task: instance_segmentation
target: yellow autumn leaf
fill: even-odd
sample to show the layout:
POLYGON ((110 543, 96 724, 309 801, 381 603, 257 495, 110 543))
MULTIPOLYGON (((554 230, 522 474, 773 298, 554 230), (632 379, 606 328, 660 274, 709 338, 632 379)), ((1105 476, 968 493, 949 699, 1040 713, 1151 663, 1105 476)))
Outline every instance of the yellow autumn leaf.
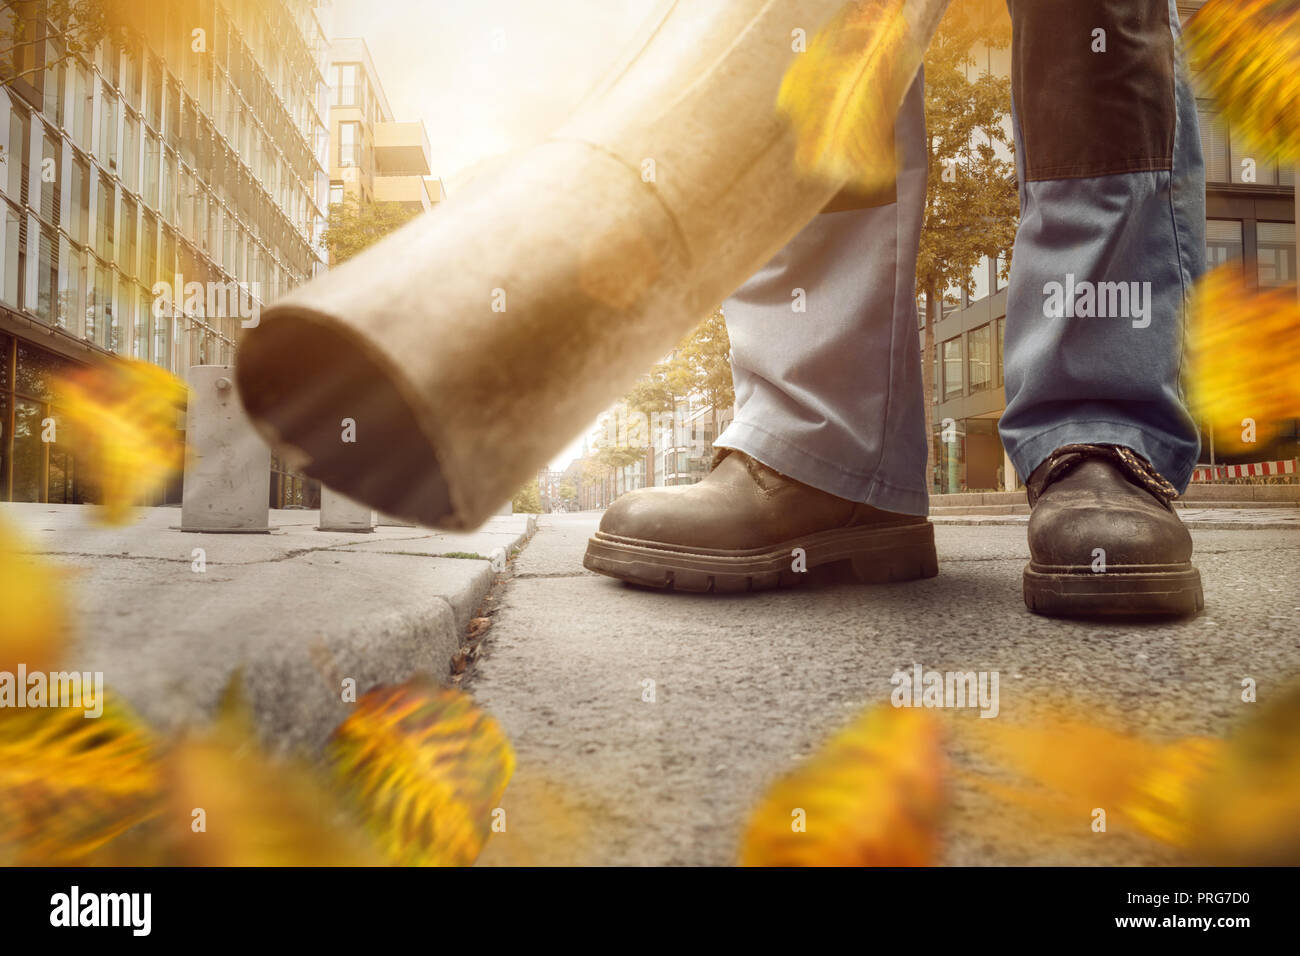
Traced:
POLYGON ((158 743, 133 713, 110 699, 105 701, 102 716, 89 719, 81 708, 0 709, 0 861, 43 865, 76 862, 158 811, 160 785, 158 743))
POLYGON ((292 759, 271 757, 261 747, 233 681, 217 721, 206 731, 186 735, 169 750, 164 766, 166 791, 162 822, 167 861, 173 865, 218 866, 366 866, 384 863, 378 851, 333 796, 325 782, 308 767, 292 759))
POLYGON ((1300 684, 1293 684, 1272 701, 1255 705, 1259 710, 1224 742, 1220 759, 1191 795, 1188 825, 1189 848, 1197 858, 1213 863, 1233 865, 1300 865, 1300 735, 1300 684))
MULTIPOLYGON (((1225 265, 1205 275, 1198 284, 1191 302, 1189 318, 1190 397, 1195 414, 1210 423, 1217 443, 1229 449, 1245 449, 1241 426, 1245 418, 1263 424, 1300 417, 1300 307, 1293 288, 1260 291, 1248 288, 1239 266, 1225 265)), ((1264 441, 1267 437, 1257 434, 1255 440, 1264 441)))
POLYGON ((742 841, 740 860, 745 866, 913 866, 933 863, 938 847, 939 828, 946 799, 948 772, 939 722, 926 710, 894 708, 884 703, 869 710, 827 741, 815 755, 773 786, 750 815, 742 841))
POLYGON ((1282 703, 1262 712, 1231 741, 1192 736, 1163 743, 1077 719, 1081 704, 1038 716, 1032 726, 1004 721, 975 722, 965 735, 978 752, 981 771, 963 776, 1007 807, 1033 811, 1037 816, 1019 819, 1022 833, 1032 826, 1037 837, 1049 834, 1052 818, 1067 825, 1057 836, 1079 831, 1097 807, 1105 811, 1110 832, 1127 825, 1136 833, 1176 849, 1189 861, 1213 860, 1239 863, 1300 862, 1300 822, 1294 809, 1300 805, 1300 759, 1293 742, 1300 737, 1300 693, 1292 692, 1282 703))
POLYGON ((972 775, 970 779, 1007 802, 1069 820, 1087 820, 1095 807, 1114 815, 1131 796, 1137 783, 1152 762, 1160 748, 1138 737, 1061 715, 1043 715, 1031 725, 1004 720, 977 721, 967 725, 964 737, 976 746, 983 766, 993 773, 972 775))
POLYGON ((897 175, 894 151, 894 127, 898 109, 925 52, 912 39, 904 13, 904 0, 860 0, 848 3, 810 42, 806 51, 797 55, 784 76, 776 106, 790 121, 797 135, 796 162, 800 171, 845 183, 862 192, 875 192, 892 183, 897 175))
POLYGON ((1211 776, 1219 771, 1223 752, 1223 742, 1216 739, 1195 737, 1179 740, 1158 749, 1149 765, 1137 774, 1120 805, 1120 810, 1147 836, 1184 851, 1189 850, 1194 842, 1192 814, 1194 801, 1211 776))
POLYGON ((1001 720, 968 722, 962 738, 973 747, 981 770, 962 776, 979 790, 995 798, 1003 807, 1017 810, 1016 827, 1021 835, 1032 831, 1036 839, 1064 839, 1092 823, 1095 809, 1105 811, 1108 832, 1126 829, 1184 852, 1189 851, 1192 805, 1198 787, 1216 771, 1222 742, 1206 738, 1183 738, 1166 743, 1083 719, 1081 714, 1105 711, 1097 702, 1072 701, 1053 703, 1030 724, 1001 720))
POLYGON ((1267 160, 1300 161, 1300 20, 1300 5, 1293 0, 1209 0, 1188 22, 1183 33, 1188 55, 1202 90, 1217 102, 1235 137, 1251 145, 1261 166, 1267 160))
POLYGON ((497 807, 515 766, 514 753, 499 725, 464 694, 417 679, 401 685, 374 689, 357 702, 356 711, 335 730, 328 746, 328 758, 342 792, 380 842, 391 861, 407 865, 468 865, 478 857, 491 827, 493 810, 497 807))
POLYGON ((163 487, 170 477, 183 467, 184 445, 177 423, 180 411, 184 408, 187 394, 184 383, 153 363, 131 360, 116 360, 78 370, 56 381, 54 389, 59 429, 69 431, 72 445, 77 449, 78 461, 90 483, 99 487, 104 508, 96 514, 107 523, 120 523, 128 518, 131 506, 144 496, 163 487))
POLYGON ((611 834, 622 835, 640 824, 616 812, 606 795, 578 784, 570 778, 558 779, 537 768, 521 764, 512 775, 499 807, 493 809, 493 826, 486 844, 475 862, 475 866, 577 866, 610 865, 607 853, 611 834))
POLYGON ((63 592, 53 567, 39 554, 29 552, 27 543, 9 526, 0 521, 0 608, 4 609, 0 617, 0 671, 15 673, 19 664, 24 664, 29 671, 48 670, 56 666, 63 653, 68 623, 63 592))

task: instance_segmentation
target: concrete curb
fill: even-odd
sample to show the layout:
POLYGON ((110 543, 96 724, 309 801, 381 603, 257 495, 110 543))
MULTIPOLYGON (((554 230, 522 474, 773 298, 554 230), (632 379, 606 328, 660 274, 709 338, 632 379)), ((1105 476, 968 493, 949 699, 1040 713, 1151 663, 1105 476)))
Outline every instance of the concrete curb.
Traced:
POLYGON ((343 681, 354 680, 358 697, 375 684, 399 682, 421 672, 444 684, 469 622, 497 575, 489 558, 498 548, 506 556, 537 529, 534 515, 495 516, 474 532, 453 534, 421 528, 382 527, 369 534, 316 531, 316 511, 271 511, 271 535, 201 534, 179 532, 179 508, 142 508, 132 523, 111 529, 93 525, 93 510, 82 505, 0 504, 0 520, 19 529, 29 546, 61 570, 72 613, 74 640, 62 668, 103 672, 105 685, 160 730, 169 731, 209 721, 228 682, 239 673, 263 743, 272 750, 316 754, 354 705, 343 700, 343 681))

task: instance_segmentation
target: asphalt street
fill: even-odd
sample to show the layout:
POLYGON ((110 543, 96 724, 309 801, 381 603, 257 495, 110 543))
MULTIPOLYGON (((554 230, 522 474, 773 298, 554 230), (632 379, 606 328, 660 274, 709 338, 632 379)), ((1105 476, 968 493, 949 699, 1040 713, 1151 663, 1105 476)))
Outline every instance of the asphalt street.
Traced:
MULTIPOLYGON (((767 786, 864 707, 890 698, 892 674, 915 665, 942 671, 996 671, 1001 675, 999 719, 1030 721, 1046 701, 1066 694, 1088 699, 1097 716, 1156 739, 1226 734, 1251 706, 1240 701, 1242 678, 1256 679, 1261 699, 1300 670, 1300 529, 1195 530, 1196 562, 1203 576, 1206 610, 1194 619, 1164 623, 1060 621, 1031 615, 1021 601, 1021 571, 1028 557, 1024 526, 938 526, 940 573, 936 579, 891 585, 834 584, 742 595, 664 593, 634 588, 582 569, 583 546, 600 518, 597 514, 545 516, 497 595, 483 653, 465 685, 503 725, 518 753, 518 770, 504 801, 508 830, 493 837, 480 863, 731 864, 747 814, 767 786)), ((1067 835, 1041 833, 957 779, 940 862, 1137 864, 1173 861, 1169 850, 1127 833, 1093 834, 1085 821, 1067 835)), ((958 719, 981 719, 971 710, 958 719)))

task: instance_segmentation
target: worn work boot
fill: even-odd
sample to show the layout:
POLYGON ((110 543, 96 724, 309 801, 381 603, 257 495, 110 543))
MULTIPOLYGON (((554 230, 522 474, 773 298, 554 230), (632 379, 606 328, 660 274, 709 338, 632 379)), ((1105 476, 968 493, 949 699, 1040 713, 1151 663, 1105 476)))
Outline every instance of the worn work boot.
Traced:
POLYGON ((1023 574, 1023 596, 1029 610, 1048 615, 1192 615, 1204 606, 1199 572, 1191 565, 1192 540, 1170 504, 1178 492, 1142 457, 1126 447, 1112 445, 1073 444, 1060 447, 1032 473, 1026 485, 1031 512, 1027 534, 1031 559, 1023 574))
POLYGON ((828 494, 782 475, 741 452, 721 448, 715 458, 715 468, 699 484, 637 490, 616 500, 603 515, 599 531, 589 540, 584 567, 639 585, 692 592, 761 590, 800 583, 808 569, 837 562, 850 562, 854 576, 864 582, 904 581, 938 574, 932 527, 926 517, 891 513, 828 494))

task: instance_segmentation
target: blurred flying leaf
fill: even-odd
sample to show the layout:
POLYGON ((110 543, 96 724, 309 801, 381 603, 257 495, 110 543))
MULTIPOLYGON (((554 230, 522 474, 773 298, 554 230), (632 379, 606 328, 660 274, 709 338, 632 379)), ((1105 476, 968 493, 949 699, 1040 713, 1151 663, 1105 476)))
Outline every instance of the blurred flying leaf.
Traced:
POLYGON ((1300 161, 1300 34, 1300 5, 1293 0, 1209 0, 1188 22, 1183 32, 1189 59, 1203 89, 1217 102, 1234 134, 1257 150, 1260 166, 1265 160, 1300 161))
POLYGON ((1137 775, 1120 807, 1121 811, 1146 835, 1168 845, 1185 850, 1193 845, 1193 800, 1212 774, 1218 770, 1223 750, 1223 742, 1216 739, 1195 737, 1179 740, 1157 749, 1151 764, 1137 775))
MULTIPOLYGON (((1108 811, 1108 825, 1127 823, 1144 836, 1177 849, 1185 860, 1243 865, 1300 863, 1300 747, 1300 684, 1254 714, 1227 740, 1191 736, 1163 744, 1055 714, 1039 716, 1031 727, 1003 721, 977 721, 969 732, 980 744, 983 772, 969 775, 978 786, 1012 806, 1044 812, 1069 821, 1074 832, 1095 806, 1108 811), (1011 782, 993 779, 999 767, 1010 769, 1016 777, 1011 782)), ((1041 823, 1021 819, 1021 827, 1035 826, 1041 831, 1041 823)))
POLYGON ((849 3, 810 40, 807 51, 796 55, 785 75, 778 94, 777 109, 789 118, 797 135, 796 163, 802 171, 845 183, 863 193, 872 193, 893 184, 897 173, 894 155, 894 127, 899 106, 922 58, 904 15, 904 0, 857 0, 849 3))
POLYGON ((576 866, 611 865, 607 852, 610 840, 631 839, 642 822, 616 813, 607 799, 599 793, 570 779, 559 780, 544 772, 521 764, 511 776, 508 789, 501 799, 501 827, 494 827, 481 853, 475 862, 476 866, 576 866))
POLYGON ((931 864, 937 849, 940 823, 946 799, 948 772, 939 723, 927 710, 894 708, 884 703, 869 710, 823 745, 819 752, 770 789, 750 817, 742 842, 740 863, 747 866, 910 866, 931 864), (807 832, 795 829, 802 810, 807 832))
POLYGON ((362 697, 353 714, 335 730, 327 750, 335 777, 352 806, 358 810, 393 862, 411 865, 468 865, 478 857, 490 829, 492 809, 496 808, 514 769, 515 758, 509 742, 495 721, 474 706, 469 696, 416 679, 397 686, 376 688, 362 697))
POLYGON ((259 746, 246 707, 237 691, 238 677, 227 692, 218 718, 205 733, 187 735, 172 748, 166 762, 166 801, 164 825, 170 862, 180 865, 221 866, 353 866, 382 865, 383 859, 368 839, 335 802, 328 788, 305 765, 270 757, 259 746), (202 810, 203 830, 195 831, 197 810, 202 810))
POLYGON ((1271 702, 1255 705, 1260 709, 1225 742, 1221 758, 1191 795, 1188 829, 1190 848, 1197 857, 1213 863, 1233 865, 1300 865, 1300 744, 1300 684, 1293 684, 1271 702))
POLYGON ((39 554, 23 553, 29 547, 12 529, 0 522, 0 608, 4 609, 0 619, 0 671, 15 672, 20 663, 32 671, 52 669, 61 658, 66 638, 67 618, 62 590, 50 565, 39 554))
POLYGON ((81 708, 53 707, 26 709, 0 708, 0 858, 9 862, 46 865, 76 861, 157 812, 160 787, 158 743, 132 712, 109 700, 99 718, 88 718, 81 708))
POLYGON ((1136 783, 1153 759, 1158 748, 1135 736, 1060 716, 1041 716, 1031 725, 1002 720, 977 721, 967 727, 966 736, 980 745, 984 757, 995 767, 1005 768, 1014 775, 1014 782, 1007 786, 991 782, 987 784, 1010 802, 1076 819, 1086 819, 1092 809, 1100 806, 1112 814, 1131 794, 1136 783))
POLYGON ((1244 448, 1241 423, 1246 417, 1262 423, 1300 417, 1300 308, 1293 288, 1258 292, 1248 287, 1239 266, 1228 265, 1217 268, 1202 278, 1193 294, 1189 316, 1191 401, 1195 414, 1211 423, 1217 441, 1230 448, 1244 448))
POLYGON ((82 368, 55 383, 55 402, 61 426, 69 429, 90 480, 100 487, 104 507, 100 516, 106 523, 120 523, 128 519, 131 507, 139 498, 164 486, 168 479, 183 466, 184 445, 176 422, 186 400, 186 389, 181 381, 152 363, 130 360, 115 360, 110 363, 82 368))
POLYGON ((979 789, 999 799, 1004 807, 1030 811, 1031 817, 1017 816, 1017 826, 1022 834, 1032 829, 1036 839, 1060 839, 1079 832, 1098 807, 1106 812, 1108 832, 1131 827, 1131 831, 1186 851, 1193 791, 1213 769, 1219 741, 1188 737, 1165 745, 1079 718, 1077 714, 1101 710, 1078 701, 1056 705, 1037 715, 1032 725, 1002 720, 967 722, 963 735, 979 752, 981 771, 963 775, 979 789))

